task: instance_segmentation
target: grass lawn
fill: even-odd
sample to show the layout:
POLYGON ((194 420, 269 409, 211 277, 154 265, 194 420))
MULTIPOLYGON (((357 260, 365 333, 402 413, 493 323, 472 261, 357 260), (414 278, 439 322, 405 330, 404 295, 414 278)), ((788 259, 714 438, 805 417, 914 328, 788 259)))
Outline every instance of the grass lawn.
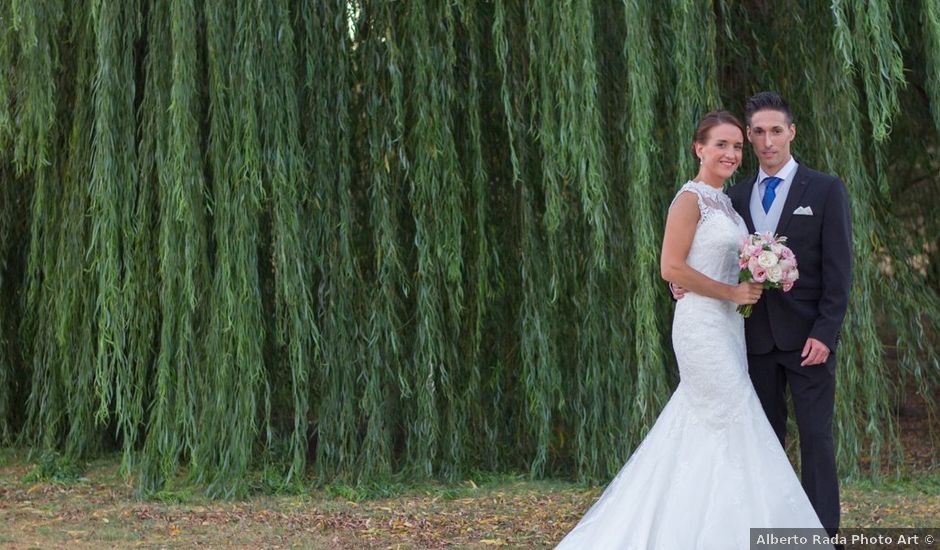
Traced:
MULTIPOLYGON (((495 548, 551 548, 577 521, 603 490, 559 481, 528 481, 521 477, 503 476, 476 482, 364 488, 334 486, 293 495, 260 495, 237 501, 211 501, 189 491, 165 492, 146 502, 135 498, 132 485, 118 475, 118 456, 92 462, 82 471, 29 464, 23 451, 0 448, 0 548, 8 549, 195 548, 201 549, 232 548, 259 550, 283 548, 326 549, 495 548), (63 474, 67 479, 57 481, 51 474, 63 474)), ((842 527, 940 527, 940 467, 934 429, 923 410, 916 407, 899 415, 899 427, 905 450, 905 473, 884 481, 850 481, 842 484, 842 527)))
MULTIPOLYGON (((94 461, 77 481, 62 483, 25 481, 34 466, 25 462, 23 453, 5 449, 0 455, 0 547, 14 549, 83 548, 242 548, 256 550, 274 548, 339 549, 380 548, 549 548, 572 526, 599 494, 601 489, 560 482, 532 482, 506 477, 479 484, 430 485, 400 489, 395 496, 376 498, 345 486, 293 496, 256 496, 242 501, 212 502, 186 492, 161 494, 159 500, 141 501, 134 498, 132 488, 117 475, 117 459, 94 461)), ((888 482, 853 481, 843 486, 843 525, 847 527, 936 527, 940 516, 940 471, 929 466, 912 475, 888 482)))

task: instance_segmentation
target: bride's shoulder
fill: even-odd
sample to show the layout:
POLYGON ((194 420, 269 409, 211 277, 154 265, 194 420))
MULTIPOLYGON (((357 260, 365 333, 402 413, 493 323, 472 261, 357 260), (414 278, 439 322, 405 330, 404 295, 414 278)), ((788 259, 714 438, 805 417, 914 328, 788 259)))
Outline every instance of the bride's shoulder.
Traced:
POLYGON ((678 189, 677 196, 687 192, 693 193, 703 198, 713 198, 724 194, 722 189, 717 188, 703 182, 691 180, 689 180, 678 189))
POLYGON ((683 202, 696 203, 700 209, 704 208, 703 200, 709 196, 708 185, 700 182, 689 180, 678 189, 671 203, 673 205, 683 202))
POLYGON ((683 184, 679 187, 675 194, 674 200, 679 197, 686 193, 697 195, 701 195, 701 190, 698 183, 690 180, 683 184))
POLYGON ((682 185, 681 185, 677 192, 677 195, 687 191, 690 191, 697 194, 702 194, 709 186, 705 183, 692 180, 689 180, 682 185))

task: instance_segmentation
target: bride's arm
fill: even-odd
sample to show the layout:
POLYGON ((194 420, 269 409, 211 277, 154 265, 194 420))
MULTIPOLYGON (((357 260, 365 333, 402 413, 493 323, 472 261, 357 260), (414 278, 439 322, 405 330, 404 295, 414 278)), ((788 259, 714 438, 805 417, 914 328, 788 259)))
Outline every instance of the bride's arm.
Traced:
POLYGON ((661 274, 663 279, 696 294, 713 298, 732 301, 739 305, 756 303, 761 293, 761 285, 754 283, 743 283, 732 285, 715 280, 690 267, 686 261, 692 244, 700 214, 696 196, 692 193, 686 192, 677 197, 670 208, 667 217, 660 262, 661 274))

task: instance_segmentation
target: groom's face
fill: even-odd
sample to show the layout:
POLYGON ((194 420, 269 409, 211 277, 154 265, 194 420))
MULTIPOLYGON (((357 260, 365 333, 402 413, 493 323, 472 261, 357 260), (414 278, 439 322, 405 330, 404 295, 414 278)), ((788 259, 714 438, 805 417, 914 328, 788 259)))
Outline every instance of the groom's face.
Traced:
POLYGON ((786 114, 776 110, 761 110, 752 114, 750 122, 747 128, 747 137, 761 166, 766 173, 773 174, 783 166, 790 158, 790 144, 795 137, 796 133, 795 125, 788 121, 786 114))

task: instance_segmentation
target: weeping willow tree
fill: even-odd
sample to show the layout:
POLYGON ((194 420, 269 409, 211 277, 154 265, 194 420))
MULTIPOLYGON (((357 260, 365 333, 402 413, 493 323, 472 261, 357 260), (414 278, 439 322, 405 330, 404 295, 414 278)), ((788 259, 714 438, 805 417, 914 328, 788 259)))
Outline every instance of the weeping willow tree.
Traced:
POLYGON ((782 9, 766 3, 679 0, 458 2, 137 0, 122 3, 1 0, 0 19, 0 441, 80 459, 115 450, 144 494, 181 482, 199 483, 215 496, 244 495, 254 470, 280 471, 284 480, 382 481, 398 475, 458 479, 475 471, 516 471, 602 482, 616 471, 651 426, 676 383, 670 340, 671 303, 657 272, 664 216, 675 190, 695 169, 687 149, 696 119, 716 107, 738 112, 749 94, 776 89, 791 101, 799 133, 793 150, 801 162, 841 176, 850 190, 857 264, 853 294, 838 356, 837 445, 843 475, 882 475, 904 459, 895 410, 915 393, 933 410, 940 387, 940 250, 936 247, 940 133, 940 11, 936 1, 896 4, 883 0, 797 1, 782 9))

